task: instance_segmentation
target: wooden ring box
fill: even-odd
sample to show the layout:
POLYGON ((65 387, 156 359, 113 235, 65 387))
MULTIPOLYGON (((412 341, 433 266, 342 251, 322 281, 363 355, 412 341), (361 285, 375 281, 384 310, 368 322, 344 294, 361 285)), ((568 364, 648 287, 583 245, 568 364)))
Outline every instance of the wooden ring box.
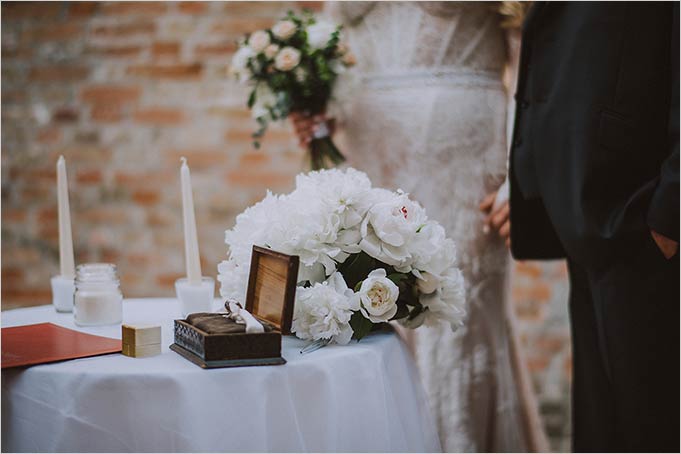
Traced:
POLYGON ((174 342, 169 348, 203 368, 285 364, 285 360, 281 355, 281 336, 290 334, 299 264, 299 256, 291 256, 258 246, 253 247, 246 303, 246 309, 258 320, 273 327, 271 332, 256 333, 209 334, 188 323, 186 319, 175 320, 174 333, 174 342))

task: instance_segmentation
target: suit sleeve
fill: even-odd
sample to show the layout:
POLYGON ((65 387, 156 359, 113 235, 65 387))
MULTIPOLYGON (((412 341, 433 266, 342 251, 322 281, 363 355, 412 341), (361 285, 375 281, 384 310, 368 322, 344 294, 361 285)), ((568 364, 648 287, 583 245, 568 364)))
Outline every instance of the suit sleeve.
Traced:
POLYGON ((679 237, 679 119, 679 5, 676 1, 673 10, 673 20, 671 54, 671 96, 668 132, 669 136, 670 154, 661 167, 658 185, 652 197, 648 212, 647 221, 650 228, 661 234, 678 242, 679 237))

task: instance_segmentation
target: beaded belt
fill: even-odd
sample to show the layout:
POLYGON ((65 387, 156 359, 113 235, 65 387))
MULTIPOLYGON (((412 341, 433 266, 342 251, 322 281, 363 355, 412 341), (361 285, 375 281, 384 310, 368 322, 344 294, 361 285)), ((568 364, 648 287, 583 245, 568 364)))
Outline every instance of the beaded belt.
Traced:
POLYGON ((425 68, 421 69, 388 71, 384 71, 362 74, 362 80, 367 88, 382 89, 405 88, 411 88, 415 86, 448 85, 494 89, 503 88, 500 72, 459 68, 443 68, 431 69, 425 68))

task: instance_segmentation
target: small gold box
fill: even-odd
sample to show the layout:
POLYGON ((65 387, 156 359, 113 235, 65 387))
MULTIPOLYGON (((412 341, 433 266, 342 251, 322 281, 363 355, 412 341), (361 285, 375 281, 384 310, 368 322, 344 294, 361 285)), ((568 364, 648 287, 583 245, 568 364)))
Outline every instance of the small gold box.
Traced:
POLYGON ((161 353, 161 326, 138 326, 122 325, 122 353, 127 356, 138 358, 153 356, 157 355, 161 353))

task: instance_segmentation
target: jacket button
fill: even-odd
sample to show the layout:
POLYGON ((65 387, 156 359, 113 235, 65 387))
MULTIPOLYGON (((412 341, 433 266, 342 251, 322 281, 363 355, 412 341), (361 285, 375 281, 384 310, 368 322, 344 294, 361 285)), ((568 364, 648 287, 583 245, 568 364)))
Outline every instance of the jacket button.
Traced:
POLYGON ((514 139, 513 145, 516 147, 518 147, 522 145, 522 139, 519 137, 518 137, 514 139))
POLYGON ((520 105, 522 109, 527 109, 529 106, 530 105, 529 102, 522 100, 524 101, 521 101, 520 105))

